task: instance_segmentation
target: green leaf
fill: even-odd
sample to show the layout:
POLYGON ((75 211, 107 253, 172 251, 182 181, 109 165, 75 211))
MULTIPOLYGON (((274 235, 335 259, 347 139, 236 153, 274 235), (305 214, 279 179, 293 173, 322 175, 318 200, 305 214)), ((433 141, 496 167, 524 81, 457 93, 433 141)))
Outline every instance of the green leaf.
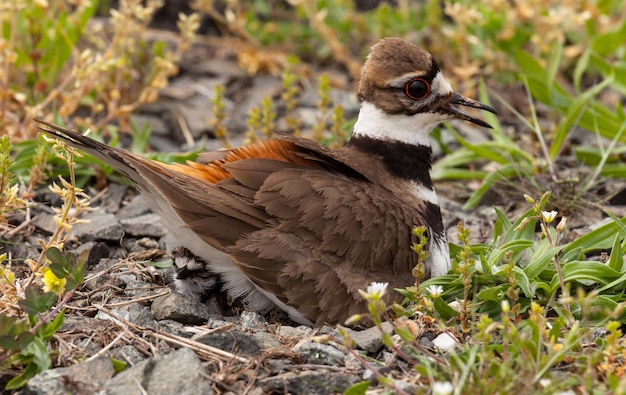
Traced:
MULTIPOLYGON (((574 281, 589 285, 594 284, 605 285, 610 281, 620 277, 620 273, 599 262, 589 261, 572 261, 562 266, 563 279, 565 283, 574 281)), ((555 274, 550 287, 554 290, 559 287, 559 282, 557 277, 555 274)))
POLYGON ((498 181, 515 177, 524 177, 532 173, 532 167, 525 165, 521 167, 521 163, 510 163, 510 159, 506 159, 507 163, 503 165, 497 170, 491 173, 486 177, 485 177, 481 186, 472 194, 463 207, 464 210, 472 209, 477 206, 484 195, 498 181))
POLYGON ((620 290, 626 289, 626 274, 625 272, 622 276, 612 281, 597 289, 598 292, 603 292, 610 289, 613 291, 611 292, 616 292, 620 290))
POLYGON ((28 314, 34 316, 50 309, 54 304, 57 298, 55 294, 50 292, 44 293, 40 290, 38 286, 30 285, 32 286, 27 287, 24 293, 25 295, 24 299, 18 301, 18 305, 28 314))
POLYGON ((484 301, 499 301, 500 299, 499 297, 505 288, 509 288, 507 284, 501 284, 494 287, 486 287, 476 294, 477 298, 484 301))
MULTIPOLYGON (((538 219, 534 218, 535 214, 534 210, 531 208, 511 224, 507 226, 503 236, 501 238, 500 242, 503 243, 520 239, 527 240, 534 240, 535 230, 535 226, 538 219), (521 229, 517 229, 520 225, 526 218, 532 218, 528 220, 528 223, 521 229)), ((503 213, 498 215, 499 221, 502 214, 506 219, 506 215, 503 213)), ((505 222, 502 219, 501 221, 504 225, 505 222)))
POLYGON ((488 258, 488 263, 490 267, 497 265, 504 257, 510 250, 514 252, 523 250, 532 247, 535 243, 530 240, 514 240, 504 244, 500 247, 494 249, 488 258))
POLYGON ((45 325, 41 331, 42 336, 45 341, 47 341, 60 329, 64 322, 64 317, 65 309, 62 309, 52 321, 45 325))
MULTIPOLYGON (((613 222, 604 225, 582 236, 566 245, 563 252, 566 253, 572 250, 580 248, 584 253, 595 250, 608 249, 613 243, 615 235, 620 232, 625 223, 626 225, 626 218, 618 219, 615 218, 613 222)), ((621 233, 623 238, 624 233, 621 233)))
POLYGON ((365 395, 370 385, 370 381, 363 381, 353 385, 344 392, 344 395, 365 395))
POLYGON ((110 360, 113 366, 114 370, 115 373, 118 374, 125 370, 127 366, 127 363, 123 361, 115 359, 116 358, 110 358, 110 360))
POLYGON ((8 382, 5 387, 6 390, 15 390, 21 388, 26 385, 29 379, 30 379, 40 372, 38 365, 33 362, 29 363, 21 374, 15 377, 8 382))
POLYGON ((551 247, 547 239, 543 239, 539 244, 533 255, 529 261, 530 263, 523 269, 529 279, 533 280, 537 278, 547 269, 551 266, 552 260, 556 255, 560 251, 565 247, 561 246, 551 247))
POLYGON ((57 278, 61 279, 65 278, 68 274, 68 270, 67 269, 62 262, 51 262, 48 266, 48 267, 54 274, 57 278))
POLYGON ((581 83, 583 74, 587 69, 589 64, 591 52, 592 52, 591 48, 587 47, 580 57, 576 63, 576 66, 573 75, 573 80, 576 91, 580 93, 581 87, 581 83))
POLYGON ((37 365, 40 371, 46 370, 50 368, 51 364, 51 360, 47 346, 42 339, 35 337, 21 352, 22 355, 32 355, 33 359, 33 363, 37 365))
POLYGON ((495 243, 499 237, 503 235, 503 233, 507 231, 512 227, 512 223, 503 211, 498 208, 494 206, 494 210, 497 216, 496 221, 494 225, 493 238, 493 242, 495 243))
MULTIPOLYGON (((536 288, 532 286, 530 281, 524 270, 517 266, 513 266, 513 272, 518 285, 526 297, 532 298, 536 298, 535 290, 536 288)), ((536 280, 532 285, 538 285, 541 283, 536 280)), ((546 286, 547 289, 547 283, 546 286)))
POLYGON ((612 83, 614 79, 613 77, 607 77, 604 81, 590 88, 582 94, 576 96, 576 98, 572 103, 568 105, 567 110, 564 117, 559 124, 550 148, 550 156, 553 161, 562 149, 564 141, 574 126, 580 122, 583 114, 585 112, 584 107, 589 105, 590 100, 612 83))
POLYGON ((130 150, 135 153, 141 153, 145 152, 148 146, 151 134, 151 131, 149 123, 145 123, 141 131, 133 120, 131 120, 131 126, 134 133, 133 138, 132 144, 130 150))
POLYGON ((616 271, 621 272, 623 268, 624 264, 624 255, 622 251, 621 244, 621 238, 616 234, 611 253, 610 258, 607 264, 607 266, 616 271))
POLYGON ((552 47, 548 64, 547 77, 546 84, 550 90, 551 94, 552 94, 555 83, 556 78, 562 58, 563 52, 563 44, 557 41, 552 47))
POLYGON ((164 260, 158 261, 154 261, 146 262, 145 265, 148 266, 152 266, 156 268, 163 269, 169 268, 173 267, 173 260, 171 259, 166 259, 164 260))
POLYGON ((618 48, 624 46, 624 37, 626 37, 626 21, 624 21, 621 26, 608 32, 594 35, 594 36, 591 42, 591 47, 599 56, 613 55, 618 48))
POLYGON ((73 261, 70 266, 70 272, 67 278, 66 288, 68 291, 72 291, 78 287, 82 283, 84 279, 84 272, 86 268, 90 250, 87 249, 82 251, 78 257, 79 258, 74 257, 73 261))
POLYGON ((440 317, 444 320, 448 320, 458 315, 458 312, 450 307, 441 297, 434 299, 435 310, 440 317))
POLYGON ((51 261, 49 262, 57 263, 61 263, 63 260, 63 253, 56 247, 50 247, 46 252, 46 257, 51 261))

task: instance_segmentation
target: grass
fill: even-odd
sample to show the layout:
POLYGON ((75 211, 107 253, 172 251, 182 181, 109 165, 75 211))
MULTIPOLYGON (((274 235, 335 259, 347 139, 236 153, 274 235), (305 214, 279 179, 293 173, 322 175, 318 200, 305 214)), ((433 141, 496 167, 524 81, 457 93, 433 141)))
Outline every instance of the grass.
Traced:
MULTIPOLYGON (((386 320, 394 322, 395 334, 383 337, 384 344, 411 367, 406 371, 377 376, 378 384, 401 394, 400 380, 418 385, 418 392, 443 394, 500 393, 626 393, 626 351, 623 333, 626 278, 626 220, 604 210, 609 222, 581 235, 571 235, 567 227, 588 208, 602 209, 607 198, 600 189, 623 184, 626 168, 623 162, 626 118, 622 105, 626 87, 626 15, 621 1, 576 2, 564 0, 504 2, 428 1, 419 7, 407 0, 359 13, 351 1, 294 2, 289 6, 277 1, 230 2, 220 9, 210 1, 195 1, 196 13, 179 19, 180 35, 175 43, 148 42, 142 38, 159 1, 128 1, 108 18, 111 29, 106 35, 89 24, 99 2, 81 2, 75 7, 32 0, 0 8, 3 24, 0 52, 0 122, 6 135, 0 141, 0 230, 6 240, 20 230, 7 221, 15 212, 28 213, 36 187, 47 184, 64 202, 57 210, 59 231, 41 243, 41 254, 27 263, 29 276, 16 277, 10 256, 0 255, 0 366, 18 373, 6 389, 20 388, 35 374, 53 366, 49 340, 63 322, 65 304, 82 281, 84 256, 63 254, 64 236, 89 205, 80 188, 92 181, 96 161, 59 148, 57 158, 42 139, 35 139, 30 121, 38 116, 58 122, 81 111, 74 123, 111 135, 115 146, 119 132, 134 132, 133 151, 144 152, 151 131, 134 127, 129 116, 142 105, 153 101, 190 45, 203 13, 217 20, 248 71, 281 74, 284 94, 277 102, 268 97, 250 111, 248 141, 269 137, 275 127, 279 108, 297 108, 305 63, 337 63, 356 79, 366 47, 381 36, 400 36, 425 45, 440 62, 455 87, 501 109, 502 117, 484 114, 494 128, 486 142, 469 141, 448 124, 436 134, 450 133, 459 146, 451 151, 441 142, 445 155, 434 164, 433 177, 437 182, 463 184, 467 209, 477 208, 489 193, 499 192, 501 201, 513 206, 528 205, 524 214, 514 217, 496 206, 492 236, 479 244, 470 242, 473 235, 461 224, 458 229, 459 239, 450 243, 454 266, 448 275, 423 281, 418 286, 401 291, 408 302, 402 306, 385 306, 375 292, 364 295, 370 299, 370 316, 377 326, 386 320), (450 334, 459 343, 448 352, 432 353, 419 344, 418 335, 424 331, 450 334), (577 146, 572 139, 582 133, 594 146, 577 146)), ((301 120, 292 116, 285 122, 294 133, 308 133, 335 147, 345 141, 350 120, 344 120, 340 103, 331 103, 327 76, 319 79, 319 122, 310 130, 304 130, 301 120)), ((226 145, 230 134, 224 125, 223 88, 218 88, 212 105, 216 114, 213 126, 226 145)), ((376 383, 359 383, 345 393, 364 394, 376 383)), ((167 160, 193 159, 195 153, 166 156, 167 160)), ((349 352, 360 355, 345 337, 349 352)), ((115 178, 110 169, 102 167, 104 175, 115 178)))

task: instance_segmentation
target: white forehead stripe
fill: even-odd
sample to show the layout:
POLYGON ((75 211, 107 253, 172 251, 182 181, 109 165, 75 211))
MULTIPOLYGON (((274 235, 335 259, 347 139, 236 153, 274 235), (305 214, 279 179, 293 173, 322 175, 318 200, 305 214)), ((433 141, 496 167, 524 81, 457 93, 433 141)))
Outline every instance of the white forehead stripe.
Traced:
POLYGON ((453 93, 452 87, 447 80, 446 81, 442 74, 440 70, 436 75, 432 82, 431 87, 431 91, 436 92, 441 96, 445 96, 453 93))

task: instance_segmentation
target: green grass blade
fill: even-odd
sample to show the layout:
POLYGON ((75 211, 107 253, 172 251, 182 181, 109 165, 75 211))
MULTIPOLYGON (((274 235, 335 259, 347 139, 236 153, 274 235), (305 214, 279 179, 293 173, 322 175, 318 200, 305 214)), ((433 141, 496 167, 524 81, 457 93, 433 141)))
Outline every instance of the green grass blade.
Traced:
POLYGON ((608 86, 614 81, 614 77, 609 77, 600 83, 592 87, 576 98, 568 108, 564 118, 560 123, 550 147, 550 157, 553 161, 562 150, 566 138, 574 126, 581 120, 583 115, 586 112, 582 109, 588 105, 589 101, 608 86))

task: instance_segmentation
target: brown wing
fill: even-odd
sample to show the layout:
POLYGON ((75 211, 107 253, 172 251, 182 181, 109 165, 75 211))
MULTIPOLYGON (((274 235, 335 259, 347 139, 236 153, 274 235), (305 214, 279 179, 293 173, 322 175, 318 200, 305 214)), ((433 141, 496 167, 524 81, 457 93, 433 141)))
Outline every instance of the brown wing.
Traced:
POLYGON ((410 248, 412 226, 420 223, 419 214, 384 189, 372 184, 354 180, 339 174, 318 170, 287 169, 270 174, 255 196, 255 205, 264 209, 273 219, 273 225, 251 233, 227 249, 233 260, 248 277, 258 285, 276 295, 284 303, 297 308, 303 315, 319 324, 326 322, 339 322, 352 314, 368 311, 357 290, 364 289, 373 281, 388 282, 391 287, 406 287, 414 282, 411 272, 417 258, 410 248))

